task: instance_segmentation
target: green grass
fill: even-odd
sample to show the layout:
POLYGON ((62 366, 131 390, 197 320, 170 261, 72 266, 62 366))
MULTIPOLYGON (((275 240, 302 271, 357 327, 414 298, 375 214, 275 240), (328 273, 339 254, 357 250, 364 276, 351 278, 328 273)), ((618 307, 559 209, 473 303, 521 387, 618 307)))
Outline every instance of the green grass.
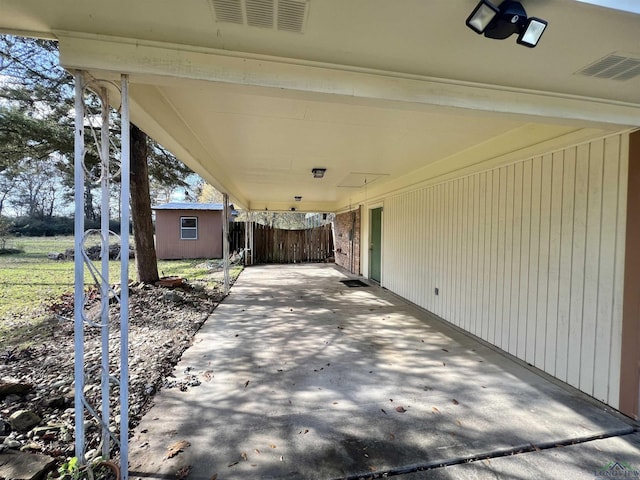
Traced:
MULTIPOLYGON (((8 328, 16 329, 16 322, 23 323, 27 327, 43 320, 44 313, 43 306, 64 294, 74 290, 74 262, 70 260, 48 260, 47 255, 52 252, 63 253, 74 244, 73 237, 66 237, 24 237, 13 239, 7 242, 7 248, 20 248, 24 253, 0 255, 0 345, 8 332, 8 328), (12 319, 11 328, 4 320, 12 319)), ((195 260, 158 261, 158 269, 161 276, 181 276, 191 281, 196 280, 212 283, 222 281, 222 272, 211 274, 208 269, 201 266, 208 261, 201 259, 195 260)), ((120 261, 110 261, 109 266, 110 283, 120 283, 120 261)), ((135 261, 131 258, 129 268, 129 279, 137 279, 135 261)), ((85 266, 85 285, 93 285, 92 278, 85 266)), ((242 267, 233 267, 231 271, 231 277, 236 278, 242 267)), ((100 270, 100 261, 93 262, 100 270)))

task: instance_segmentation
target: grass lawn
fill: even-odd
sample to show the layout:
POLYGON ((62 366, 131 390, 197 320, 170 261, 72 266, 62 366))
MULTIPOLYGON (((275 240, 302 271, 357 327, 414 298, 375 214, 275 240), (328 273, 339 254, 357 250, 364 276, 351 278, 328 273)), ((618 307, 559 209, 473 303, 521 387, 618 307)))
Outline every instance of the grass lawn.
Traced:
MULTIPOLYGON (((25 237, 10 239, 7 243, 7 248, 20 248, 24 253, 0 255, 0 347, 4 344, 5 337, 9 334, 9 330, 16 328, 16 322, 31 325, 43 320, 44 313, 41 306, 65 293, 73 291, 74 283, 74 262, 70 260, 49 260, 46 255, 53 252, 63 253, 74 244, 73 236, 64 237, 25 237)), ((202 266, 204 259, 188 260, 158 261, 158 269, 161 276, 179 276, 192 280, 201 280, 211 282, 221 281, 222 273, 212 276, 208 268, 202 266)), ((110 261, 110 283, 120 283, 120 261, 110 261)), ((129 268, 129 279, 137 278, 135 261, 131 258, 129 268)), ((85 285, 92 285, 92 278, 85 266, 85 285)), ((230 276, 235 279, 241 270, 241 267, 232 267, 230 276)), ((100 270, 100 261, 94 263, 100 270)))

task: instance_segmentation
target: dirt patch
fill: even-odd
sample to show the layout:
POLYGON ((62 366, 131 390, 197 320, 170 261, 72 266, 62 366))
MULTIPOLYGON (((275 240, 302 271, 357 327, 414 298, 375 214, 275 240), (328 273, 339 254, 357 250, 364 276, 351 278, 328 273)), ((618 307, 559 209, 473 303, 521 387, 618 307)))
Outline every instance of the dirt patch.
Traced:
MULTIPOLYGON (((62 461, 67 457, 74 456, 74 342, 73 295, 68 294, 61 297, 49 307, 49 315, 31 339, 29 346, 13 347, 0 353, 1 376, 0 384, 21 385, 29 386, 0 397, 0 448, 42 453, 62 461), (31 412, 41 419, 35 426, 20 430, 9 420, 19 411, 31 412)), ((153 404, 153 397, 161 388, 175 388, 180 385, 172 375, 173 368, 186 348, 190 346, 194 335, 223 297, 223 293, 217 288, 208 288, 202 284, 183 283, 179 288, 167 288, 134 283, 130 287, 129 330, 129 429, 134 428, 153 404)), ((85 325, 85 397, 96 410, 100 411, 101 343, 99 326, 85 325)), ((119 378, 120 335, 119 304, 112 300, 109 310, 109 325, 110 375, 119 378)), ((99 456, 100 432, 98 422, 86 416, 87 445, 88 457, 99 456)), ((116 428, 120 420, 118 385, 114 383, 111 388, 111 427, 116 428)), ((87 313, 89 318, 99 318, 100 305, 98 291, 87 291, 88 304, 87 313)))

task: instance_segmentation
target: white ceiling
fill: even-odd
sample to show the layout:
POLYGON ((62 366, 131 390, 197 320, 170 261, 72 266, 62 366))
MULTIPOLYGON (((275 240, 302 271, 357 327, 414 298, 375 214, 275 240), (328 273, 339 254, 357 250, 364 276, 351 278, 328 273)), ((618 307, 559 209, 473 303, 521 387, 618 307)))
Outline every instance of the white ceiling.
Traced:
POLYGON ((108 2, 93 0, 0 0, 0 30, 60 39, 62 65, 89 71, 94 78, 116 80, 121 72, 130 74, 132 120, 243 207, 332 211, 417 182, 462 170, 483 161, 538 153, 615 131, 640 126, 640 76, 622 81, 576 75, 578 70, 613 52, 640 59, 640 16, 567 0, 523 0, 527 13, 550 21, 539 46, 532 50, 515 44, 515 37, 500 42, 476 35, 463 24, 477 0, 307 0, 302 34, 217 21, 213 0, 112 0, 108 2), (326 178, 316 181, 310 176, 312 167, 327 167, 326 178), (304 198, 299 204, 292 200, 297 194, 304 198))

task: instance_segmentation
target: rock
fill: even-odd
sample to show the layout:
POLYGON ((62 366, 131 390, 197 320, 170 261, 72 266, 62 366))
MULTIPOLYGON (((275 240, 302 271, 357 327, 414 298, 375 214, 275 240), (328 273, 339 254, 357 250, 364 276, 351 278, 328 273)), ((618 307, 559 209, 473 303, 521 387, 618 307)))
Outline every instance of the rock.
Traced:
POLYGON ((173 290, 166 292, 162 298, 166 301, 170 301, 176 303, 182 303, 184 300, 182 296, 177 292, 173 290))
POLYGON ((55 396, 44 401, 44 405, 49 408, 60 409, 66 407, 67 401, 67 399, 63 396, 55 396))
POLYGON ((52 467, 55 461, 53 458, 46 455, 28 453, 13 451, 0 452, 0 478, 20 480, 30 480, 41 477, 52 467))
POLYGON ((22 444, 21 443, 21 442, 10 437, 8 437, 3 441, 3 445, 8 448, 20 448, 22 444))
POLYGON ((6 383, 0 383, 0 399, 3 399, 10 395, 24 395, 30 392, 33 388, 33 384, 27 383, 18 383, 8 382, 6 383))
POLYGON ((25 432, 29 430, 40 423, 41 418, 33 412, 29 410, 18 410, 12 414, 9 418, 9 422, 14 430, 25 432))

